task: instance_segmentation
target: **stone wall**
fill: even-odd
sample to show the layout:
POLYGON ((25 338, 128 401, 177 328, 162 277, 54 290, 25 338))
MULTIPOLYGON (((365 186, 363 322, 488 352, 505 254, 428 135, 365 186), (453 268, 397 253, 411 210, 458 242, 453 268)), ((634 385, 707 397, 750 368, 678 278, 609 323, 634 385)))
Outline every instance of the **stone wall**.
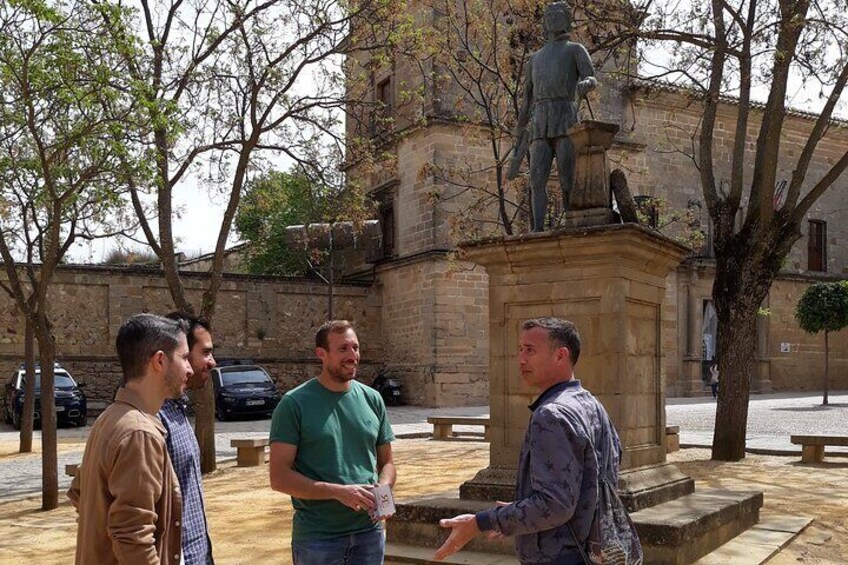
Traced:
MULTIPOLYGON (((768 309, 767 324, 769 329, 767 347, 770 370, 769 374, 772 389, 776 391, 802 390, 807 391, 822 391, 825 358, 824 334, 809 335, 800 328, 795 318, 795 309, 799 299, 807 287, 814 281, 800 277, 787 277, 776 282, 771 289, 767 305, 768 309), (788 351, 784 350, 788 344, 788 351)), ((837 333, 831 333, 829 337, 830 367, 830 390, 848 390, 848 329, 837 333)))
MULTIPOLYGON (((624 120, 634 124, 633 132, 622 132, 610 155, 612 166, 621 168, 626 172, 631 192, 635 195, 648 195, 664 199, 674 209, 682 210, 688 207, 695 211, 704 227, 708 230, 709 220, 700 183, 699 173, 688 155, 696 145, 692 140, 701 121, 700 107, 689 102, 684 94, 669 92, 648 92, 637 90, 631 94, 630 114, 624 120)), ((842 175, 808 213, 808 220, 822 220, 827 222, 827 260, 829 273, 843 275, 848 274, 848 209, 841 204, 848 185, 848 175, 842 175)), ((814 124, 810 116, 791 112, 787 114, 782 137, 777 181, 790 180, 803 146, 814 124)), ((843 124, 829 128, 819 144, 811 162, 802 192, 806 193, 843 154, 848 143, 848 127, 843 124)), ((735 105, 721 104, 713 139, 716 182, 729 183, 731 158, 735 128, 735 105)), ((801 237, 786 260, 785 270, 801 274, 807 270, 807 249, 808 223, 801 224, 801 237)), ((753 109, 748 129, 749 142, 746 151, 746 163, 753 163, 755 142, 759 130, 761 111, 753 109)), ((749 187, 753 166, 748 166, 743 178, 749 187)), ((670 226, 667 232, 672 236, 681 234, 678 226, 670 226)))
MULTIPOLYGON (((751 379, 752 392, 793 391, 821 391, 824 366, 824 334, 810 335, 801 330, 795 318, 795 310, 799 299, 808 285, 821 280, 831 280, 815 276, 784 273, 775 281, 765 302, 758 330, 758 347, 755 372, 751 379)), ((710 260, 689 260, 668 277, 663 332, 666 385, 669 396, 687 396, 705 393, 702 362, 702 327, 704 302, 711 299, 714 265, 710 260)), ((848 330, 830 335, 830 389, 835 390, 848 390, 848 330)))
MULTIPOLYGON (((122 378, 114 351, 114 340, 121 323, 131 315, 141 312, 166 313, 173 310, 173 303, 160 271, 153 269, 75 266, 59 268, 49 295, 50 313, 57 345, 57 360, 79 380, 86 381, 88 397, 96 404, 110 401, 122 378)), ((327 318, 327 287, 309 280, 226 274, 219 293, 213 328, 216 358, 251 359, 265 367, 284 391, 318 374, 320 367, 314 356, 314 330, 327 318)), ((362 381, 370 382, 382 357, 379 303, 368 285, 336 285, 335 317, 349 319, 354 323, 362 346, 362 381)), ((16 306, 5 293, 0 293, 0 377, 4 383, 23 359, 24 321, 16 306)), ((198 304, 209 277, 202 273, 183 273, 183 280, 191 303, 198 304)))
POLYGON ((488 404, 488 341, 486 333, 488 325, 488 286, 486 274, 481 268, 464 262, 448 262, 441 253, 402 261, 378 269, 378 278, 382 299, 383 348, 385 365, 390 368, 392 375, 401 379, 404 387, 403 398, 411 404, 430 406, 455 406, 488 404))

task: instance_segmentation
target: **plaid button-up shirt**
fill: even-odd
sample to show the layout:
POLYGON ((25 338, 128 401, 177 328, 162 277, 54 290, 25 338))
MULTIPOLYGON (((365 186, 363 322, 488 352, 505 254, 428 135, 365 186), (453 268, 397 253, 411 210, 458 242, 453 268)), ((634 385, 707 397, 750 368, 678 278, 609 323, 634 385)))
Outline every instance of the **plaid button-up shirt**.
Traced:
POLYGON ((211 547, 205 515, 200 465, 200 453, 197 441, 186 414, 187 397, 179 400, 166 400, 159 413, 160 418, 167 430, 167 446, 182 492, 183 503, 182 522, 182 547, 185 565, 209 565, 213 563, 211 547))

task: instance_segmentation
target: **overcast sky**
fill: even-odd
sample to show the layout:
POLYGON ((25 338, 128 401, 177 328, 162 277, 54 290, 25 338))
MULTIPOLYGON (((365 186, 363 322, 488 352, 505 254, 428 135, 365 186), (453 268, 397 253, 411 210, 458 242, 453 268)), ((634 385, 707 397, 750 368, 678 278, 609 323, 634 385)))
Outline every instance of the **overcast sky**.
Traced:
MULTIPOLYGON (((218 194, 210 195, 206 188, 200 187, 194 179, 190 178, 186 182, 182 182, 174 192, 174 210, 179 210, 178 214, 173 220, 173 230, 176 241, 175 245, 178 252, 184 252, 190 257, 214 251, 226 203, 225 197, 218 194)), ((126 249, 142 249, 141 245, 128 241, 120 244, 115 240, 102 240, 91 244, 84 242, 77 243, 69 252, 69 261, 73 263, 101 263, 111 251, 120 245, 126 249)), ((238 242, 237 234, 231 233, 230 244, 238 242)), ((143 240, 143 234, 139 233, 139 237, 143 240)))

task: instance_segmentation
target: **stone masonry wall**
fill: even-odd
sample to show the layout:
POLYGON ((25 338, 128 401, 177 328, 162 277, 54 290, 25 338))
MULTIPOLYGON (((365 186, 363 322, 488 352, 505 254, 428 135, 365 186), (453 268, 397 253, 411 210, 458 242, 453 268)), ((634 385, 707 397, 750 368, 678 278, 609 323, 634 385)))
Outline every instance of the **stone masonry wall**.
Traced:
MULTIPOLYGON (((804 291, 813 281, 794 277, 776 281, 769 294, 767 323, 769 328, 768 355, 770 362, 770 375, 773 391, 822 391, 823 381, 825 357, 824 333, 809 335, 800 328, 795 318, 795 309, 800 298, 804 291), (781 344, 788 344, 789 350, 785 351, 781 349, 781 344)), ((848 330, 829 334, 830 390, 848 390, 848 330)))
MULTIPOLYGON (((632 194, 659 197, 666 200, 670 207, 681 210, 690 207, 697 212, 704 227, 708 226, 709 218, 703 198, 698 171, 685 151, 692 152, 692 135, 696 132, 701 120, 700 106, 687 104, 685 96, 672 93, 647 94, 639 91, 632 95, 632 114, 624 119, 635 124, 633 132, 620 135, 610 154, 611 166, 622 168, 626 173, 632 194)), ((807 219, 827 221, 828 273, 848 275, 848 208, 842 205, 848 185, 848 175, 842 175, 809 212, 807 219)), ((782 140, 777 180, 790 180, 803 146, 814 124, 812 120, 790 113, 786 119, 782 140)), ((801 195, 816 183, 843 154, 848 142, 848 126, 830 127, 820 142, 812 160, 801 195)), ((731 153, 735 131, 735 106, 725 104, 720 106, 713 140, 716 178, 718 182, 729 182, 731 153)), ((801 226, 802 236, 794 246, 784 267, 788 271, 801 273, 807 270, 807 246, 808 224, 804 221, 801 226)), ((752 163, 762 113, 753 109, 748 130, 749 142, 746 149, 746 163, 752 163)), ((749 165, 744 172, 745 183, 750 183, 753 167, 749 165)), ((672 225, 667 231, 673 236, 678 234, 672 225)))
POLYGON ((393 376, 403 380, 403 399, 411 404, 430 406, 454 406, 488 404, 488 343, 486 332, 488 325, 488 288, 487 277, 481 268, 464 263, 449 262, 442 256, 431 256, 382 267, 378 272, 378 283, 381 291, 384 362, 393 376))
MULTIPOLYGON (((821 391, 824 366, 824 334, 808 335, 799 326, 795 318, 795 310, 799 299, 806 288, 821 278, 816 277, 785 274, 776 280, 764 305, 761 342, 765 350, 756 352, 761 374, 752 376, 752 392, 782 391, 821 391)), ((702 264, 694 269, 685 264, 668 276, 663 321, 663 338, 666 387, 669 396, 687 396, 707 390, 701 379, 702 375, 701 359, 702 355, 701 330, 703 302, 711 297, 714 267, 702 264), (689 327, 692 307, 698 309, 695 315, 694 328, 689 327)), ((830 390, 848 390, 848 330, 830 335, 830 390)))
MULTIPOLYGON (((140 312, 166 313, 174 309, 167 287, 159 271, 150 269, 91 267, 63 267, 58 271, 50 293, 50 313, 58 350, 57 359, 76 379, 86 381, 86 393, 96 407, 110 401, 121 380, 121 371, 114 352, 114 341, 118 328, 127 317, 140 312)), ((314 331, 327 317, 327 286, 304 280, 226 274, 219 295, 213 326, 216 358, 251 359, 265 367, 284 391, 318 374, 320 366, 314 356, 314 331)), ((349 319, 354 323, 362 346, 362 381, 370 383, 382 354, 380 342, 380 315, 375 297, 367 286, 337 285, 335 300, 335 317, 349 319)), ((24 321, 16 306, 3 292, 0 296, 0 377, 4 383, 23 359, 24 321)), ((186 273, 182 277, 192 304, 198 304, 207 279, 205 274, 186 273)))

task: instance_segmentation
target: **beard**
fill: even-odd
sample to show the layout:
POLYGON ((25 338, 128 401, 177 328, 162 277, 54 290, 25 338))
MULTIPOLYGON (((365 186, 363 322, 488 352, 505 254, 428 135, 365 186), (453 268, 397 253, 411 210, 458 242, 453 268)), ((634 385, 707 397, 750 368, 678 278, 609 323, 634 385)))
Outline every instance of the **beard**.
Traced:
POLYGON ((182 397, 185 391, 186 387, 185 377, 184 374, 172 374, 168 380, 168 386, 169 398, 178 399, 182 397))
POLYGON ((338 364, 327 368, 328 375, 338 382, 343 383, 354 380, 357 371, 358 365, 348 365, 338 364))
POLYGON ((204 367, 196 370, 193 366, 194 374, 188 378, 186 385, 186 390, 199 390, 204 388, 209 378, 210 370, 204 366, 204 367))

